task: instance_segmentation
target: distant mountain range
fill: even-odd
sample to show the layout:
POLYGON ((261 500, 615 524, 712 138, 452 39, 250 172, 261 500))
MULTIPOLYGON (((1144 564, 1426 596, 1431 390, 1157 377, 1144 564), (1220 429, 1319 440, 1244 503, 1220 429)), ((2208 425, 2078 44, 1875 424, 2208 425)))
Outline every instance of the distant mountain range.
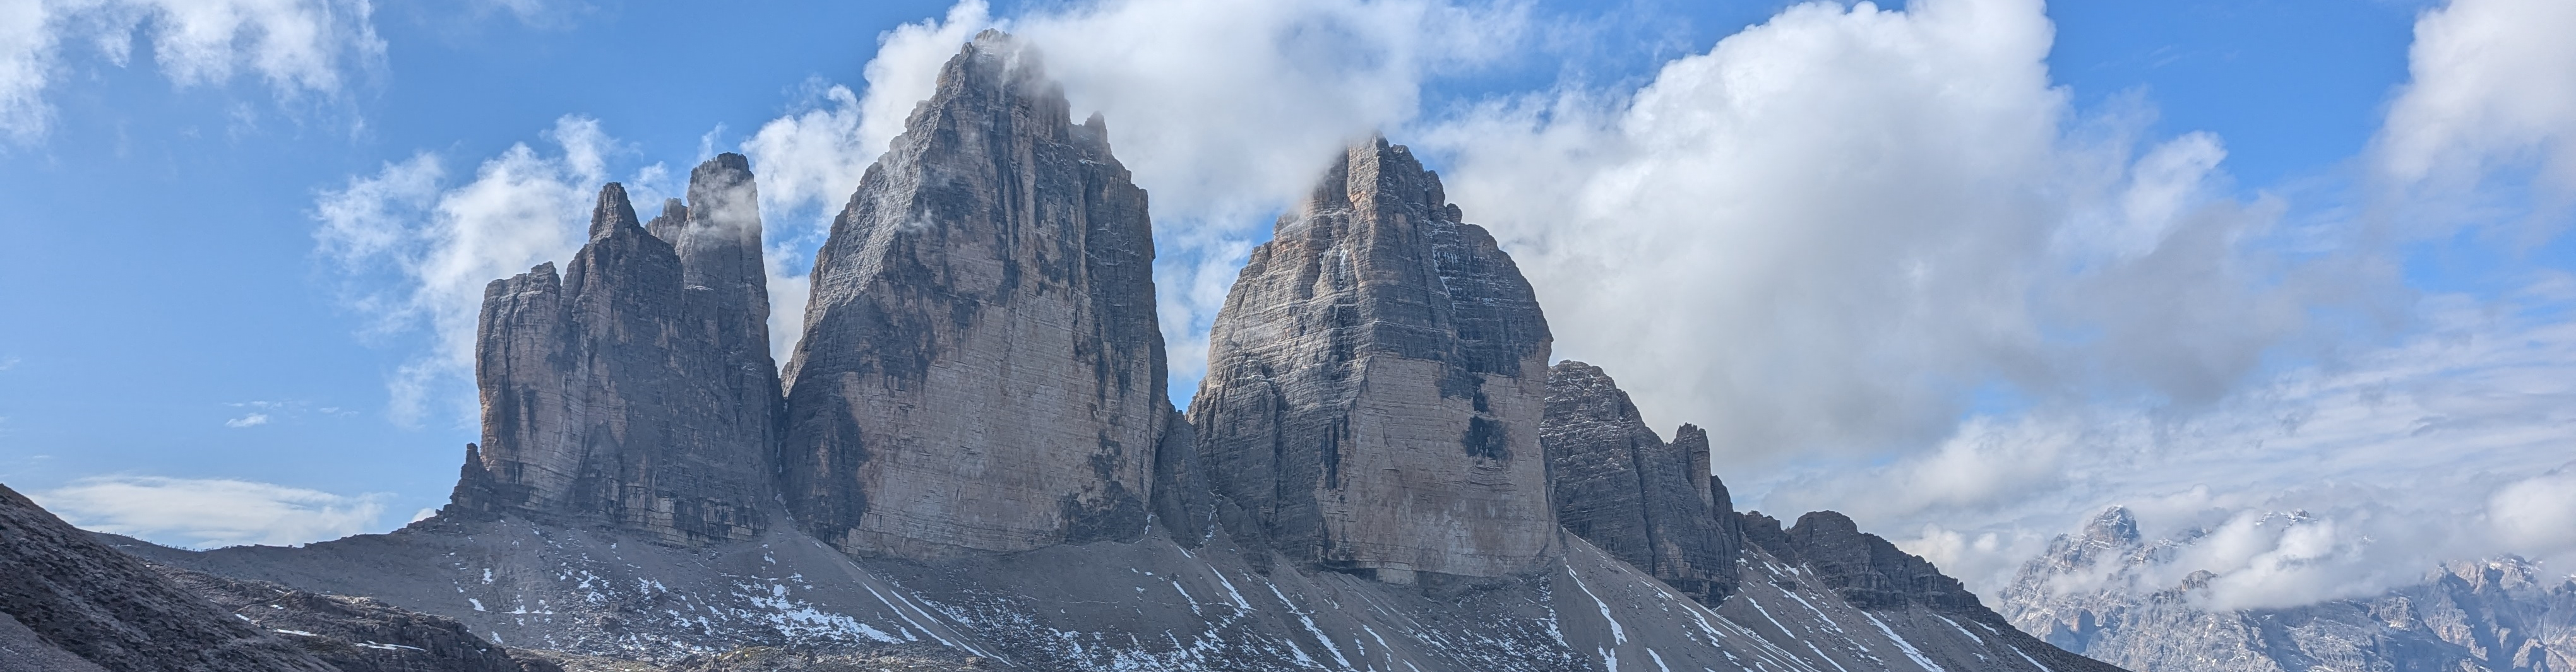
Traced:
POLYGON ((1950 577, 1830 511, 1782 521, 1735 510, 1697 427, 1657 434, 1607 372, 1580 362, 1551 363, 1552 333, 1527 279, 1406 148, 1375 137, 1349 147, 1249 259, 1212 328, 1208 374, 1186 415, 1168 400, 1146 194, 1113 155, 1103 118, 1077 122, 1036 55, 1006 34, 986 31, 942 67, 936 88, 858 186, 817 257, 802 338, 782 369, 770 351, 756 180, 743 156, 720 155, 695 169, 686 195, 643 220, 616 183, 601 189, 585 245, 570 259, 490 284, 478 326, 477 369, 483 426, 446 509, 396 532, 307 545, 186 551, 75 531, 11 492, 0 498, 0 573, 15 578, 0 596, 0 670, 1355 670, 1421 672, 1754 670, 1764 672, 2116 671, 2021 632, 1950 577))
POLYGON ((2227 672, 2295 672, 2309 670, 2361 670, 2399 672, 2554 672, 2576 669, 2576 579, 2546 576, 2534 565, 2517 558, 2454 562, 2429 573, 2424 582, 2375 596, 2284 609, 2222 610, 2204 608, 2208 573, 2191 573, 2174 585, 2145 585, 2154 570, 2168 568, 2188 539, 2145 540, 2129 510, 2114 507, 2100 514, 2078 533, 2057 538, 2044 555, 2027 564, 2002 599, 2000 608, 2017 626, 2067 650, 2137 670, 2207 670, 2227 672))

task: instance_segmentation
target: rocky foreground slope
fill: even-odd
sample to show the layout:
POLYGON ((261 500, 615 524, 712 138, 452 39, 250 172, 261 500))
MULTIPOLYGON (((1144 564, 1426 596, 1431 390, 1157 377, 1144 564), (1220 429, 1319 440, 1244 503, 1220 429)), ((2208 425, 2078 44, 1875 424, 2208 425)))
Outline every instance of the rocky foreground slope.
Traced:
POLYGON ((1687 425, 1668 442, 1648 427, 1606 372, 1574 362, 1548 368, 1551 337, 1527 280, 1406 148, 1373 138, 1348 148, 1245 268, 1215 325, 1209 376, 1187 417, 1167 401, 1144 196, 1112 156, 1104 119, 1077 124, 1034 53, 1003 33, 985 32, 942 67, 936 90, 862 182, 820 254, 801 343, 778 390, 764 389, 765 342, 751 331, 766 301, 751 286, 758 221, 748 162, 723 156, 693 174, 690 199, 641 224, 615 184, 603 190, 589 240, 558 279, 548 267, 496 282, 487 294, 478 352, 486 442, 469 448, 452 504, 399 531, 290 548, 241 547, 194 553, 120 539, 124 551, 196 573, 188 584, 225 605, 283 604, 369 623, 422 623, 422 650, 460 650, 469 636, 568 669, 1352 670, 1426 672, 1755 670, 1765 672, 2111 671, 2018 632, 1937 569, 1827 511, 1792 524, 1736 511, 1711 471, 1706 435, 1687 425))
POLYGON ((2142 671, 2293 672, 2303 670, 2380 670, 2394 672, 2549 672, 2576 669, 2576 580, 2547 577, 2534 564, 2515 558, 2450 563, 2428 574, 2424 582, 2365 599, 2337 600, 2288 609, 2222 610, 2206 608, 2207 574, 2188 575, 2170 585, 2151 585, 2192 539, 2146 539, 2128 510, 2114 507, 2098 515, 2079 532, 2057 538, 2046 553, 2027 564, 2003 597, 2002 609, 2020 627, 2066 649, 2142 671))

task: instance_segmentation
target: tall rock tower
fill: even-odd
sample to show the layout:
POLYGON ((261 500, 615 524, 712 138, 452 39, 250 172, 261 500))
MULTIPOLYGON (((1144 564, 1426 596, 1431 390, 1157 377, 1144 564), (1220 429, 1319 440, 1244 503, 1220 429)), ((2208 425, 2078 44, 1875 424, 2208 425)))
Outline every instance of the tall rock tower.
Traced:
POLYGON ((1061 90, 1045 78, 1036 54, 1005 34, 987 30, 943 66, 934 96, 916 107, 886 154, 868 170, 818 255, 803 336, 791 361, 781 484, 792 510, 808 531, 848 553, 923 558, 969 551, 1016 551, 1069 542, 1135 538, 1145 532, 1156 446, 1170 410, 1151 273, 1153 249, 1145 194, 1112 155, 1099 117, 1074 125, 1061 90))
POLYGON ((1710 473, 1706 432, 1685 424, 1668 445, 1647 426, 1627 393, 1599 368, 1570 359, 1551 366, 1541 442, 1553 466, 1553 498, 1558 518, 1565 528, 1607 552, 1713 607, 1733 593, 1737 583, 1737 559, 1741 542, 1734 513, 1721 484, 1710 473))
POLYGON ((509 513, 566 524, 597 524, 649 533, 668 543, 699 544, 750 538, 765 528, 779 407, 775 369, 766 341, 767 296, 760 261, 760 224, 750 172, 744 157, 727 153, 695 169, 689 190, 694 206, 672 203, 655 222, 661 237, 640 224, 622 186, 611 182, 598 195, 587 242, 558 276, 552 263, 488 285, 478 326, 477 373, 484 427, 481 448, 472 447, 449 512, 509 513))
POLYGON ((1209 372, 1189 412, 1209 485, 1242 513, 1278 550, 1303 561, 1403 584, 1423 573, 1488 577, 1532 572, 1560 554, 1539 432, 1551 335, 1529 285, 1491 237, 1446 202, 1441 183, 1404 148, 1379 138, 1349 149, 1300 207, 1277 222, 1273 240, 1255 249, 1213 325, 1209 372))

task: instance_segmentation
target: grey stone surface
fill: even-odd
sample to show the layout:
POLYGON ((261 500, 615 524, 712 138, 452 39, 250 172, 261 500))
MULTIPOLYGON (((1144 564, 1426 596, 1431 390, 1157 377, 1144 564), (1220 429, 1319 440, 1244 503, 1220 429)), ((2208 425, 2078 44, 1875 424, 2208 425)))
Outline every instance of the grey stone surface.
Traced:
POLYGON ((1777 522, 1764 519, 1765 528, 1755 536, 1772 544, 1775 555, 1795 558, 1845 601, 1864 608, 1892 608, 1906 604, 1921 604, 1940 610, 1992 613, 1958 581, 1943 574, 1926 559, 1906 553, 1879 536, 1860 532, 1852 519, 1832 510, 1803 514, 1792 528, 1775 533, 1777 522))
POLYGON ((1099 117, 1077 126, 1059 89, 1045 77, 1037 56, 1008 35, 987 31, 942 67, 934 96, 916 107, 887 153, 869 168, 817 257, 803 336, 790 363, 783 488, 795 516, 809 531, 851 554, 930 558, 970 552, 1010 552, 1099 539, 1136 539, 1147 530, 1155 452, 1170 409, 1152 279, 1153 246, 1145 194, 1112 155, 1099 117))
POLYGON ((378 600, 297 591, 273 583, 232 579, 163 565, 155 568, 175 583, 258 629, 276 634, 342 672, 561 672, 543 660, 514 658, 504 647, 490 644, 453 619, 400 609, 378 600))
POLYGON ((582 524, 602 524, 647 532, 668 543, 697 544, 755 537, 767 524, 780 404, 774 363, 767 351, 767 306, 754 187, 744 157, 727 153, 693 170, 689 192, 695 206, 669 203, 654 225, 668 241, 639 224, 620 184, 604 187, 592 216, 589 240, 558 275, 551 263, 488 286, 478 327, 477 370, 484 424, 483 443, 468 449, 469 462, 448 510, 452 515, 512 513, 582 524))
POLYGON ((327 672, 335 669, 274 635, 239 620, 165 579, 142 561, 107 547, 5 486, 0 486, 0 613, 9 617, 0 626, 0 646, 27 650, 26 659, 61 660, 64 653, 113 672, 327 672))
POLYGON ((2002 596, 2002 609, 2018 626, 2068 650, 2141 671, 2291 672, 2309 670, 2367 670, 2397 672, 2538 672, 2576 669, 2576 580, 2547 574, 2518 557, 2450 563, 2429 573, 2423 582, 2364 599, 2335 600, 2294 608, 2227 611, 2205 608, 2206 574, 2190 574, 2174 585, 2151 585, 2152 577, 2178 571, 2169 565, 2193 536, 2152 540, 2142 537, 2130 512, 2117 506, 2100 514, 2078 532, 2055 539, 2045 554, 2029 563, 2002 596))
POLYGON ((1560 554, 1539 433, 1551 336, 1528 283, 1483 228, 1463 223, 1438 182, 1407 150, 1378 138, 1348 149, 1304 202, 1277 222, 1272 241, 1255 248, 1213 324, 1209 369, 1189 410, 1209 483, 1240 515, 1224 516, 1239 537, 1261 536, 1292 560, 1402 582, 1423 573, 1477 577, 1510 576, 1543 570, 1560 554))
MULTIPOLYGON (((1697 440, 1667 444, 1646 425, 1632 401, 1601 368, 1569 359, 1550 367, 1541 442, 1552 467, 1552 498, 1560 524, 1601 549, 1706 604, 1719 604, 1735 589, 1739 535, 1734 533, 1732 508, 1715 509, 1705 433, 1696 433, 1697 440)), ((1693 436, 1697 428, 1686 426, 1676 436, 1693 436)))

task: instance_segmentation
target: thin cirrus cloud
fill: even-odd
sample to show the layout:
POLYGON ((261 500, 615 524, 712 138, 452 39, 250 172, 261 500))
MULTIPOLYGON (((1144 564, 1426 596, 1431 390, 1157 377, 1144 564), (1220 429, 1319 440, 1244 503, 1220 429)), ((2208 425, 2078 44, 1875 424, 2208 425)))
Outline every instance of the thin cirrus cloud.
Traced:
POLYGON ((183 86, 223 84, 245 74, 260 79, 281 99, 338 94, 351 72, 378 65, 386 48, 371 24, 371 4, 361 0, 22 0, 0 6, 0 136, 24 142, 42 136, 54 119, 44 92, 71 67, 67 52, 93 54, 118 67, 131 61, 138 32, 149 42, 152 59, 173 83, 183 86))
POLYGON ((137 476, 86 478, 58 488, 29 494, 31 499, 80 527, 180 547, 200 549, 253 544, 293 545, 348 536, 371 528, 382 515, 387 494, 351 496, 236 479, 192 479, 137 476))

